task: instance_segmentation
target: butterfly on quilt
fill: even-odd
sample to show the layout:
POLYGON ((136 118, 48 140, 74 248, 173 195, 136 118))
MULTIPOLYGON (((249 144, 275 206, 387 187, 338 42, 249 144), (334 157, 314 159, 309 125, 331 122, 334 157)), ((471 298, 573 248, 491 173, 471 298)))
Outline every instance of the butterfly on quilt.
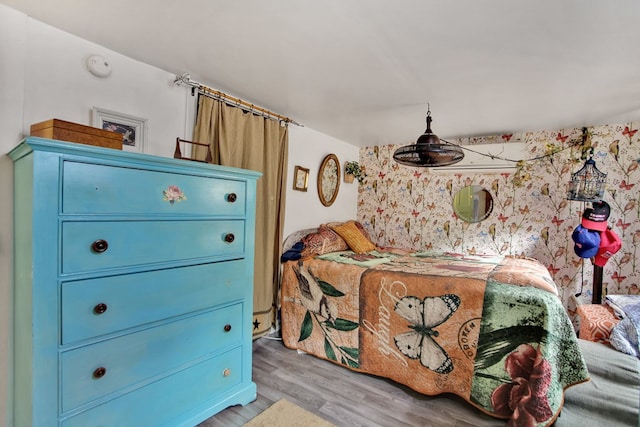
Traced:
POLYGON ((414 296, 403 297, 396 303, 395 312, 408 321, 410 331, 395 336, 394 340, 397 347, 404 355, 412 359, 419 359, 423 366, 438 373, 445 374, 451 372, 454 366, 447 352, 435 341, 439 334, 434 328, 446 322, 458 308, 460 304, 460 298, 452 293, 436 297, 426 297, 421 300, 414 296))

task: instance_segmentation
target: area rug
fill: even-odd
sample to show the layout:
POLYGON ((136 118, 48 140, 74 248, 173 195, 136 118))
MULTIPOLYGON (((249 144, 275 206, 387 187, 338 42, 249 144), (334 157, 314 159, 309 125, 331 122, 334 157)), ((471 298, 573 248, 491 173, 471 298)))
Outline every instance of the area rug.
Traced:
POLYGON ((335 425, 296 405, 284 399, 281 399, 262 412, 243 426, 246 427, 272 427, 276 426, 281 427, 335 427, 335 425))

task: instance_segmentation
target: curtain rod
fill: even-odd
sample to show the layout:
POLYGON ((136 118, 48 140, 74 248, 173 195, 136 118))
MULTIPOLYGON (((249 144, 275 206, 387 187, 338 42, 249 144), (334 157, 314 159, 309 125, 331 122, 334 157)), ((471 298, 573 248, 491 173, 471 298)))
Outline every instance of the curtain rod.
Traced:
POLYGON ((195 89, 201 94, 226 103, 227 104, 241 109, 248 112, 259 115, 268 119, 280 121, 288 124, 290 123, 302 127, 304 126, 288 117, 278 114, 266 109, 259 107, 235 97, 229 95, 222 92, 203 85, 195 81, 191 80, 189 73, 184 73, 181 75, 177 75, 173 82, 177 85, 184 84, 192 88, 192 95, 195 89))

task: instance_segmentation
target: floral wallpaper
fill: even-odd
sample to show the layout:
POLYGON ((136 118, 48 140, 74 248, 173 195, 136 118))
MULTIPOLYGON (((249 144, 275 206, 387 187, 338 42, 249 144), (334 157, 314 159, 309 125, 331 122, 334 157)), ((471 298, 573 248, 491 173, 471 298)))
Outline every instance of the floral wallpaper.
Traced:
POLYGON ((603 270, 603 294, 639 294, 640 205, 639 200, 640 123, 623 124, 571 129, 449 140, 462 145, 520 141, 525 143, 527 153, 516 169, 508 173, 435 173, 428 168, 417 168, 400 165, 392 159, 393 152, 401 145, 365 147, 360 149, 359 160, 366 173, 364 181, 359 185, 358 204, 358 218, 378 245, 424 250, 428 249, 468 253, 503 254, 526 256, 537 259, 548 268, 557 284, 564 304, 573 316, 575 308, 574 294, 578 296, 580 303, 591 303, 593 268, 590 260, 580 258, 574 253, 571 235, 588 203, 567 200, 567 187, 573 173, 577 172, 591 155, 596 164, 597 169, 608 174, 604 199, 612 207, 608 223, 623 241, 622 249, 608 261, 603 270), (472 184, 484 186, 493 197, 493 211, 484 221, 477 223, 464 222, 453 212, 452 201, 459 189, 472 184))

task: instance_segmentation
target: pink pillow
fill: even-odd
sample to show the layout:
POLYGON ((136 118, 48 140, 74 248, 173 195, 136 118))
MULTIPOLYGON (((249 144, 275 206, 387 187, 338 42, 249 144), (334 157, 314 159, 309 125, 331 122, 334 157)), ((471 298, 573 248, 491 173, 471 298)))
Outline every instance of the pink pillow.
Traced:
POLYGON ((304 245, 301 255, 303 258, 333 252, 348 250, 350 248, 345 241, 335 232, 327 226, 321 225, 317 232, 308 234, 300 240, 304 245))

